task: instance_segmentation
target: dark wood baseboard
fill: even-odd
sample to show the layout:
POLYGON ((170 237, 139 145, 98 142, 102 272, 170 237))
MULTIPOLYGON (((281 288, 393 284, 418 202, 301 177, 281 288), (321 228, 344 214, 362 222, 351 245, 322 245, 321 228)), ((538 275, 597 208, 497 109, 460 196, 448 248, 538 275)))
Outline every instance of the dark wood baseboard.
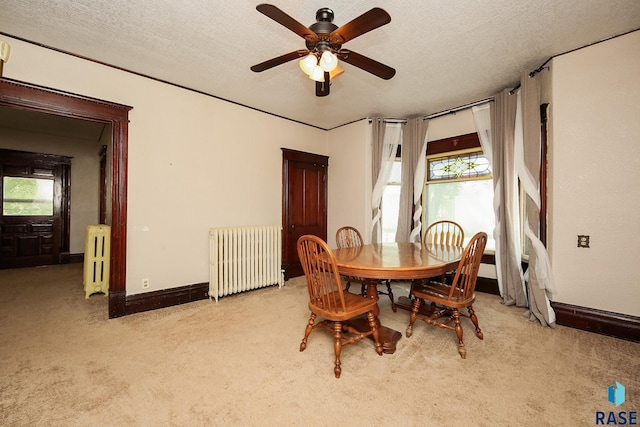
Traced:
POLYGON ((207 282, 162 290, 126 296, 125 315, 163 308, 209 298, 208 297, 209 283, 207 282))
MULTIPOLYGON (((556 324, 608 336, 635 342, 640 342, 640 317, 638 317, 572 305, 556 302, 550 302, 556 314, 556 324)), ((496 295, 500 295, 498 284, 496 279, 477 277, 476 291, 496 295)))
POLYGON ((68 263, 84 263, 84 253, 79 253, 77 254, 69 254, 68 263))
POLYGON ((626 340, 636 342, 640 342, 640 317, 633 316, 605 311, 556 302, 551 302, 551 305, 555 312, 557 324, 626 340))
POLYGON ((480 277, 477 277, 476 282, 476 286, 475 291, 496 295, 500 295, 497 279, 493 279, 480 277))
POLYGON ((59 263, 62 264, 79 263, 83 263, 84 261, 84 253, 79 253, 73 254, 66 252, 60 254, 60 259, 59 263))
MULTIPOLYGON (((556 324, 608 336, 635 342, 640 342, 640 317, 636 317, 617 313, 610 312, 556 302, 550 302, 556 314, 556 324)), ((477 277, 476 291, 496 295, 500 295, 498 284, 496 279, 477 277)))

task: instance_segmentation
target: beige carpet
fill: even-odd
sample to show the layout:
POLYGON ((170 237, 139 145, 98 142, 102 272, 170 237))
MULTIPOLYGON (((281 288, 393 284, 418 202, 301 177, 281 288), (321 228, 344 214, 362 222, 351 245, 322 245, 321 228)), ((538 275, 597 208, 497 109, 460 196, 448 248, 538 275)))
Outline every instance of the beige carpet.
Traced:
MULTIPOLYGON (((306 351, 299 353, 299 345, 308 317, 306 286, 302 278, 289 280, 282 289, 274 287, 222 298, 218 305, 209 300, 108 320, 106 296, 97 295, 84 299, 81 264, 0 271, 0 425, 7 426, 416 426, 595 426, 595 411, 640 411, 640 344, 563 327, 544 328, 522 317, 522 309, 502 306, 498 296, 479 294, 476 309, 485 339, 477 340, 469 323, 464 323, 467 359, 459 358, 454 333, 417 323, 412 338, 401 337, 396 354, 378 356, 369 340, 343 348, 341 379, 333 378, 333 348, 330 335, 318 329, 312 334, 306 351), (617 381, 626 386, 626 402, 617 408, 607 401, 607 388, 617 381)), ((383 295, 380 301, 382 323, 405 333, 409 312, 392 313, 388 299, 383 295)))

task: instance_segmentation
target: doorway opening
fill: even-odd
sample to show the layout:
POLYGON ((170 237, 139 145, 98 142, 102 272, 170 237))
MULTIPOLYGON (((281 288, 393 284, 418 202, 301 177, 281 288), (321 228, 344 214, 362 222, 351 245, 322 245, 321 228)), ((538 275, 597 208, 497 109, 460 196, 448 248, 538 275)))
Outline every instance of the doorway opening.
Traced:
POLYGON ((5 78, 0 78, 0 105, 29 111, 42 112, 58 116, 76 118, 89 121, 110 124, 112 147, 110 158, 111 167, 107 169, 111 176, 111 183, 109 188, 111 207, 111 236, 109 302, 109 318, 120 317, 126 315, 126 277, 127 181, 128 114, 132 107, 113 103, 5 78))

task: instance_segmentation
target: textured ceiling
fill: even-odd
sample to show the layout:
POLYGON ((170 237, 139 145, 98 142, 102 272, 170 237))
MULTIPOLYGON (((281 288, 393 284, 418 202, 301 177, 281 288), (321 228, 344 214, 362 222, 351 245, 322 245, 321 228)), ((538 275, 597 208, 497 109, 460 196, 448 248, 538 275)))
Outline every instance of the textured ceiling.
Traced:
MULTIPOLYGON (((250 66, 304 47, 304 39, 255 10, 257 2, 241 0, 193 0, 180 2, 164 0, 0 0, 0 33, 58 49, 303 123, 326 129, 371 116, 406 117, 431 114, 490 97, 502 89, 516 85, 521 72, 534 70, 553 56, 640 28, 640 0, 545 0, 529 1, 503 0, 481 1, 473 0, 398 0, 391 2, 316 0, 281 0, 271 3, 306 26, 314 23, 316 9, 329 6, 335 13, 334 23, 339 26, 376 6, 384 8, 391 16, 390 23, 346 43, 344 47, 393 67, 398 71, 391 80, 383 80, 348 64, 342 64, 345 73, 333 81, 329 97, 316 97, 314 83, 301 72, 295 60, 260 73, 251 72, 250 66)), ((10 70, 10 59, 4 69, 10 70)))

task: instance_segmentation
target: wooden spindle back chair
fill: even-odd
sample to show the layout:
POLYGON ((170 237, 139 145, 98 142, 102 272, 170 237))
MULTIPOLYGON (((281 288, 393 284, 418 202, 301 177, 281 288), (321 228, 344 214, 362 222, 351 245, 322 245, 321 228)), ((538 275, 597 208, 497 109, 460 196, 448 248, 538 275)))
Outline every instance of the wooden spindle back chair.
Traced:
POLYGON ((433 223, 428 226, 423 237, 423 244, 437 244, 444 245, 463 246, 464 236, 463 228, 456 222, 448 220, 441 220, 433 223))
MULTIPOLYGON (((428 226, 423 237, 423 245, 448 245, 462 247, 464 239, 464 232, 462 227, 456 222, 449 220, 440 220, 434 222, 428 226)), ((452 278, 451 273, 444 273, 441 278, 442 283, 444 283, 452 278)))
POLYGON ((478 320, 472 306, 475 299, 475 289, 478 272, 487 240, 487 234, 482 231, 473 236, 466 246, 453 278, 451 285, 435 282, 412 282, 410 295, 414 300, 409 325, 406 332, 407 339, 412 335, 414 323, 418 318, 428 324, 455 331, 458 339, 458 352, 463 359, 467 356, 463 341, 463 331, 459 317, 469 318, 475 326, 476 335, 479 339, 483 339, 483 334, 478 324, 478 320), (426 299, 431 302, 431 306, 425 310, 428 314, 424 314, 420 310, 426 299), (467 308, 468 315, 460 313, 461 308, 467 308))
POLYGON ((338 229, 336 233, 336 244, 338 248, 351 247, 361 246, 365 244, 364 243, 361 233, 355 228, 351 226, 345 226, 338 229))
POLYGON ((379 323, 376 314, 377 304, 375 300, 359 295, 343 291, 339 274, 333 253, 326 243, 321 238, 311 235, 304 235, 299 238, 297 244, 297 251, 308 284, 309 301, 308 306, 311 312, 300 347, 301 352, 305 350, 310 333, 318 327, 325 329, 333 335, 335 355, 334 373, 336 378, 340 378, 341 370, 341 362, 340 358, 342 346, 357 342, 368 336, 372 336, 374 340, 377 354, 382 355, 382 346, 379 338, 378 327, 379 323), (369 325, 369 331, 361 332, 348 325, 346 321, 366 313, 369 325), (317 316, 325 319, 316 323, 317 316))

